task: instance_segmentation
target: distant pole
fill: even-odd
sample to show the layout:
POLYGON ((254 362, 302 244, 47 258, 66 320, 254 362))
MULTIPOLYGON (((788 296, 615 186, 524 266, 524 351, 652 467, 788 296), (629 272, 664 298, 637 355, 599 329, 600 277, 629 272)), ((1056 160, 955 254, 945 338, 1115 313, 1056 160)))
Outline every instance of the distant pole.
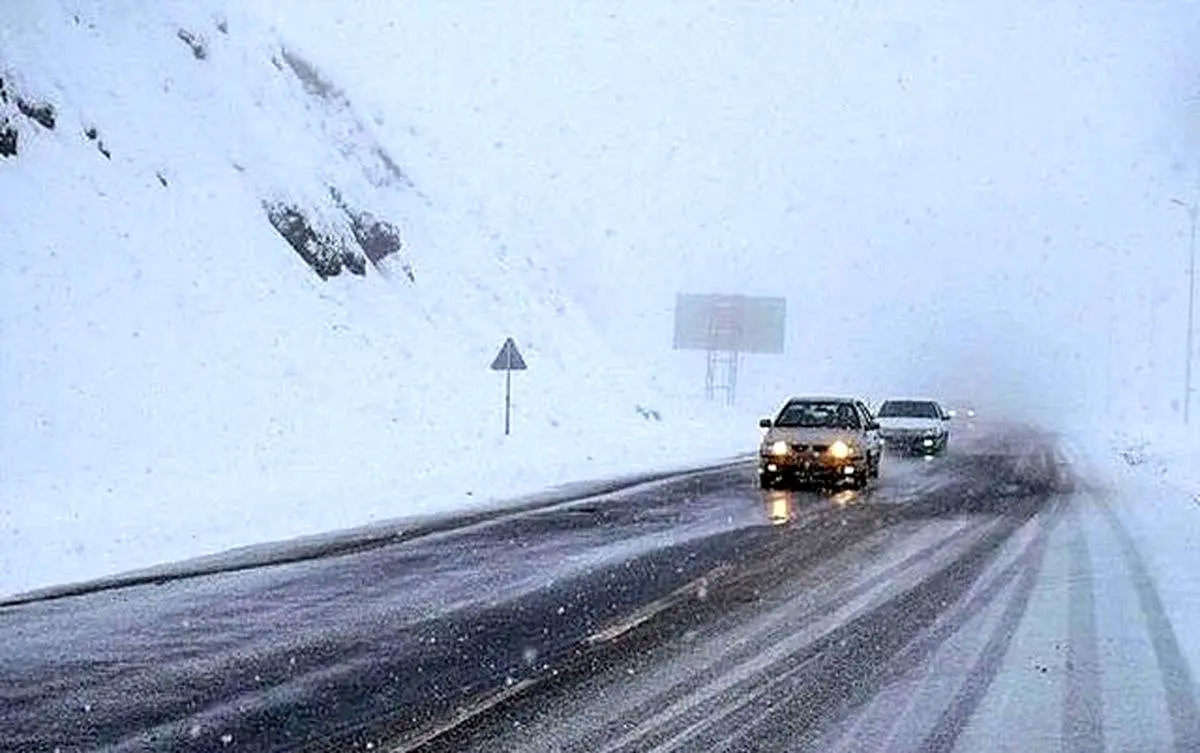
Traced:
POLYGON ((1194 341, 1195 283, 1196 263, 1196 239, 1198 215, 1200 215, 1200 204, 1196 203, 1189 204, 1179 199, 1172 199, 1173 202, 1183 207, 1188 211, 1190 222, 1189 257, 1189 276, 1186 340, 1185 375, 1183 413, 1185 426, 1190 424, 1190 409, 1192 389, 1192 368, 1194 341))
POLYGON ((1192 366, 1194 347, 1195 276, 1196 270, 1195 245, 1197 222, 1197 205, 1192 205, 1189 209, 1191 223, 1189 247, 1189 286, 1187 340, 1186 344, 1187 352, 1185 378, 1185 387, 1184 418, 1185 424, 1190 423, 1190 408, 1192 392, 1192 366))
MULTIPOLYGON (((1105 377, 1104 382, 1104 408, 1106 414, 1111 414, 1114 400, 1114 376, 1115 350, 1118 308, 1120 305, 1112 291, 1117 290, 1117 279, 1120 274, 1115 257, 1107 264, 1108 274, 1108 312, 1105 377)), ((1127 255, 1122 250, 1114 247, 1102 241, 1094 240, 1091 242, 1095 247, 1123 257, 1127 255)))

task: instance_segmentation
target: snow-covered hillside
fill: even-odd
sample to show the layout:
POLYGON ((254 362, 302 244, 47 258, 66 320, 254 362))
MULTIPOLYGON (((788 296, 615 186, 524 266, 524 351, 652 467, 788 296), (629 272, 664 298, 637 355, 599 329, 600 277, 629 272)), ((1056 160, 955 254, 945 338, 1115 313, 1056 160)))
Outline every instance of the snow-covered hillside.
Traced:
MULTIPOLYGON (((545 258, 520 231, 483 216, 468 175, 448 168, 443 148, 357 104, 336 80, 237 3, 8 0, 0 27, 0 129, 11 146, 0 167, 0 594, 381 518, 454 508, 575 478, 726 455, 754 440, 750 423, 676 396, 687 390, 638 371, 625 349, 597 332, 545 258), (514 377, 515 435, 503 438, 503 379, 487 368, 504 338, 512 335, 523 349, 531 369, 514 377), (420 175, 407 168, 413 154, 422 156, 420 175)), ((669 343, 669 332, 626 332, 627 341, 669 343)), ((429 75, 421 71, 390 71, 393 76, 429 75)))

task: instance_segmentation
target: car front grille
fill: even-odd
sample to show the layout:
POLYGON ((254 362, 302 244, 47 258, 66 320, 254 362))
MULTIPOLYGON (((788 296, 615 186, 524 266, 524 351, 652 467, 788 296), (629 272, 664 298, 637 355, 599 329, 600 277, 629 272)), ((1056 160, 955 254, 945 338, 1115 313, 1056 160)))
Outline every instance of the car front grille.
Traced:
POLYGON ((826 452, 829 446, 824 444, 804 444, 795 443, 791 444, 792 453, 801 454, 808 454, 806 453, 820 454, 826 452))

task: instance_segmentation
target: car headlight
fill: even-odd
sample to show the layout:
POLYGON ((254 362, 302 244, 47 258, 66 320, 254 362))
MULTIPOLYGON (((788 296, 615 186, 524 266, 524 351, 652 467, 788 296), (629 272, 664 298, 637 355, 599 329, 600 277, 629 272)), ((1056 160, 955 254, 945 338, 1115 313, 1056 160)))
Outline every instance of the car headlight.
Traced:
POLYGON ((836 459, 847 459, 852 453, 852 449, 847 443, 841 440, 836 440, 829 448, 829 453, 836 459))
POLYGON ((769 445, 768 452, 770 455, 777 456, 783 456, 788 454, 790 450, 788 443, 781 440, 780 441, 776 441, 769 445))

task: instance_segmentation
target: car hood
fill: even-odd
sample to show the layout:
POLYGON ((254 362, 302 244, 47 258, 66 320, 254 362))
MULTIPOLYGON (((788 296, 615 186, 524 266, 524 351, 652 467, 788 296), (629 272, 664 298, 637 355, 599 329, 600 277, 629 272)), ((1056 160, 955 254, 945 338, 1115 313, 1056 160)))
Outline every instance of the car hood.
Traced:
POLYGON ((894 417, 880 417, 878 422, 883 431, 927 431, 936 430, 940 431, 943 427, 943 423, 940 419, 926 418, 894 417))
POLYGON ((769 430, 764 438, 765 443, 783 440, 791 443, 804 444, 831 444, 840 439, 848 443, 859 441, 859 432, 849 429, 782 427, 774 427, 769 430))

